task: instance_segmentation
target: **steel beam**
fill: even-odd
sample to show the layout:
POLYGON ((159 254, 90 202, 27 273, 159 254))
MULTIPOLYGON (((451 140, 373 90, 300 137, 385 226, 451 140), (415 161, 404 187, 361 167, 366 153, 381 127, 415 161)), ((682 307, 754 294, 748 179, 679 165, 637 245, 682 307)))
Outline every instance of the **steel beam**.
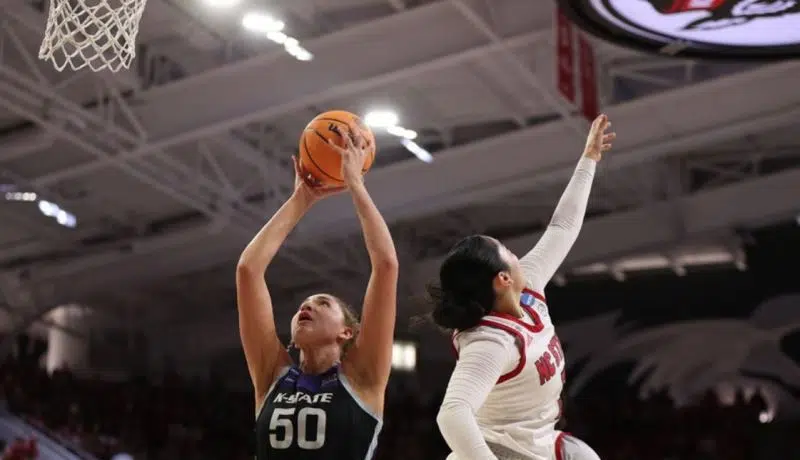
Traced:
MULTIPOLYGON (((186 189, 159 178, 158 170, 151 167, 142 169, 121 161, 107 152, 103 147, 104 142, 94 138, 91 130, 71 130, 65 127, 59 126, 36 112, 36 108, 41 102, 38 94, 29 94, 9 84, 0 82, 0 106, 14 113, 33 121, 59 137, 92 155, 113 164, 123 172, 147 185, 152 187, 177 201, 201 212, 217 223, 221 222, 230 223, 230 228, 242 238, 250 238, 263 223, 262 212, 246 204, 240 204, 237 209, 230 208, 229 212, 216 210, 208 201, 186 189)), ((86 112, 53 94, 46 88, 36 87, 36 92, 49 94, 53 103, 61 102, 74 114, 83 116, 88 121, 103 127, 103 120, 98 118, 94 114, 86 112)), ((284 252, 283 256, 305 270, 324 278, 328 276, 321 263, 311 263, 289 252, 284 252)), ((127 139, 122 130, 109 124, 106 135, 116 131, 123 141, 107 140, 108 144, 120 143, 127 139)), ((0 75, 11 75, 7 69, 0 68, 0 75)), ((209 189, 222 187, 210 181, 209 189)), ((225 197, 226 191, 221 189, 216 196, 225 197)), ((178 163, 172 159, 169 164, 178 163)), ((163 161, 170 158, 162 156, 163 161)))
MULTIPOLYGON (((728 239, 731 229, 741 226, 758 225, 796 213, 800 208, 796 201, 797 184, 800 184, 800 168, 771 176, 755 179, 677 199, 675 202, 665 202, 632 211, 599 217, 585 222, 582 235, 569 255, 566 266, 576 266, 598 260, 608 260, 612 256, 656 249, 669 250, 686 242, 716 236, 728 239), (679 205, 686 218, 686 234, 678 234, 670 221, 669 207, 679 205)), ((189 337, 172 341, 171 345, 178 349, 186 345, 191 337, 213 337, 214 341, 203 341, 203 349, 191 348, 193 357, 241 346, 236 331, 236 315, 221 313, 204 321, 194 322, 171 332, 172 337, 189 337), (221 329, 229 332, 220 334, 221 329)), ((404 271, 415 273, 413 285, 418 295, 427 282, 434 280, 442 258, 426 259, 411 268, 405 267, 404 271)), ((542 234, 536 233, 504 241, 513 250, 520 254, 533 246, 542 234)), ((283 320, 285 315, 278 315, 283 320)))
MULTIPOLYGON (((735 229, 768 224, 777 220, 788 219, 800 212, 800 203, 796 200, 800 189, 800 168, 697 193, 626 212, 615 213, 586 221, 579 238, 564 264, 565 269, 639 253, 668 249, 714 235, 727 236, 735 229), (681 226, 675 226, 676 210, 680 214, 681 226)), ((437 257, 426 260, 415 266, 414 271, 418 277, 417 285, 434 278, 443 259, 437 257)), ((518 237, 503 242, 514 252, 521 255, 534 246, 541 236, 540 231, 518 237)))
MULTIPOLYGON (((614 153, 601 167, 608 171, 700 149, 723 141, 755 135, 771 129, 787 126, 800 118, 800 93, 793 92, 798 64, 781 64, 776 66, 668 92, 612 108, 609 113, 621 135, 614 153), (758 92, 766 85, 775 90, 767 93, 758 92)), ((489 201, 566 180, 573 168, 578 154, 565 138, 570 136, 570 129, 562 120, 440 152, 432 165, 412 160, 372 171, 366 179, 372 195, 388 221, 407 220, 484 201, 489 201)), ((142 242, 141 246, 160 248, 165 257, 191 257, 183 270, 189 270, 197 264, 207 265, 231 259, 242 247, 244 240, 209 237, 207 229, 192 229, 178 234, 156 237, 142 242), (188 242, 182 241, 183 236, 194 238, 188 242)), ((357 231, 358 223, 354 217, 349 197, 340 195, 319 203, 304 220, 304 225, 286 245, 290 248, 311 245, 322 239, 335 238, 357 231)), ((123 281, 128 276, 144 276, 141 263, 147 268, 147 276, 158 276, 151 257, 140 255, 127 256, 117 253, 89 255, 78 260, 53 265, 46 269, 54 277, 65 271, 82 279, 115 278, 114 271, 119 270, 123 281)), ((70 277, 77 285, 82 281, 70 277)))
MULTIPOLYGON (((223 133, 233 128, 252 122, 269 120, 305 107, 362 93, 367 90, 407 79, 417 78, 426 73, 449 68, 506 48, 527 45, 551 36, 550 30, 522 34, 506 39, 498 44, 480 45, 481 39, 473 36, 472 27, 452 12, 451 8, 436 3, 393 15, 386 19, 368 23, 309 43, 308 47, 318 58, 308 63, 300 63, 282 53, 258 57, 140 93, 135 112, 150 137, 145 144, 119 154, 117 158, 123 161, 136 160, 172 146, 223 133), (342 67, 341 52, 337 53, 333 49, 347 49, 350 55, 360 55, 359 59, 342 67), (404 43, 392 53, 386 53, 387 46, 404 43), (379 40, 363 39, 377 34, 383 38, 379 40), (383 28, 386 21, 392 26, 383 28)), ((75 177, 109 165, 101 162, 84 165, 61 178, 75 177)))
MULTIPOLYGON (((583 119, 571 117, 570 109, 561 97, 545 86, 535 73, 512 52, 504 48, 499 52, 508 63, 520 76, 531 89, 538 93, 547 105, 567 121, 581 143, 585 132, 587 124, 583 119)), ((484 35, 493 44, 502 44, 502 39, 482 17, 463 0, 450 0, 450 2, 480 34, 484 35)))

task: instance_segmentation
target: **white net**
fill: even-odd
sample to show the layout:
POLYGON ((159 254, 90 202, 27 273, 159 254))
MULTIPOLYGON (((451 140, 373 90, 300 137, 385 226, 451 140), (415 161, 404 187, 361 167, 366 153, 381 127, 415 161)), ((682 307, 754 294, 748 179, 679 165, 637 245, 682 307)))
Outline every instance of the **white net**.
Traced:
POLYGON ((51 0, 45 34, 39 52, 39 58, 51 62, 57 70, 61 71, 68 66, 74 71, 87 67, 94 71, 107 69, 113 72, 129 67, 136 54, 136 38, 140 22, 147 0, 51 0))

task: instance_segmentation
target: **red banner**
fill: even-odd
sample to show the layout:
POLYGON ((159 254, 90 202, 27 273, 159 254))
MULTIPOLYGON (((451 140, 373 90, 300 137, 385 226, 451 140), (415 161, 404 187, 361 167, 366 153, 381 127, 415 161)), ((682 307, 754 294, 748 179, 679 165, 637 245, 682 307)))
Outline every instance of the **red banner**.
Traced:
POLYGON ((582 34, 578 36, 578 62, 581 93, 581 104, 582 112, 585 118, 590 121, 594 120, 599 114, 598 87, 597 83, 596 66, 594 51, 590 42, 582 34))
POLYGON ((574 47, 574 34, 572 24, 560 9, 556 9, 556 60, 557 74, 556 76, 558 89, 564 98, 571 103, 575 103, 576 95, 575 79, 574 56, 575 52, 574 47))

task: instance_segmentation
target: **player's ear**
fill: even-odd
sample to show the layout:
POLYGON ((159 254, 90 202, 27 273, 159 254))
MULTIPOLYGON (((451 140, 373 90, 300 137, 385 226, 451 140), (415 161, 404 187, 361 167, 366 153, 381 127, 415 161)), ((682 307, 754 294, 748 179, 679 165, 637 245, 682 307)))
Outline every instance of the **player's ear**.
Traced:
POLYGON ((494 278, 493 283, 495 291, 503 291, 509 288, 513 285, 513 278, 509 271, 500 271, 494 278))
POLYGON ((338 338, 340 342, 345 342, 352 339, 354 336, 354 331, 352 327, 347 326, 343 328, 343 329, 339 334, 338 338))

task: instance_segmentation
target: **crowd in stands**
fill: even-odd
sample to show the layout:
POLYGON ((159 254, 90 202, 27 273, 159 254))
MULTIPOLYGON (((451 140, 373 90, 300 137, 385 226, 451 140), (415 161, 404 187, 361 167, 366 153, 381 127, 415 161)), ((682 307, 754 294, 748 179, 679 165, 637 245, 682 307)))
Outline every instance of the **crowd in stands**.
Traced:
MULTIPOLYGON (((228 392, 219 385, 186 381, 171 375, 156 385, 141 379, 132 379, 123 383, 78 380, 67 369, 48 374, 38 365, 38 356, 18 355, 5 358, 0 367, 1 392, 10 409, 58 438, 65 444, 78 445, 102 459, 109 459, 121 452, 128 452, 135 460, 214 459, 252 459, 253 425, 253 398, 248 392, 228 392)), ((751 457, 754 430, 759 426, 757 400, 723 408, 713 396, 692 406, 676 410, 667 398, 655 397, 643 402, 636 398, 635 392, 622 388, 567 403, 566 428, 591 444, 604 460, 745 460, 751 457)), ((390 391, 385 416, 386 423, 380 441, 376 460, 420 459, 429 460, 444 459, 449 452, 434 422, 441 394, 422 395, 411 382, 413 377, 396 378, 390 391)), ((27 459, 18 447, 6 449, 6 459, 27 459)))

